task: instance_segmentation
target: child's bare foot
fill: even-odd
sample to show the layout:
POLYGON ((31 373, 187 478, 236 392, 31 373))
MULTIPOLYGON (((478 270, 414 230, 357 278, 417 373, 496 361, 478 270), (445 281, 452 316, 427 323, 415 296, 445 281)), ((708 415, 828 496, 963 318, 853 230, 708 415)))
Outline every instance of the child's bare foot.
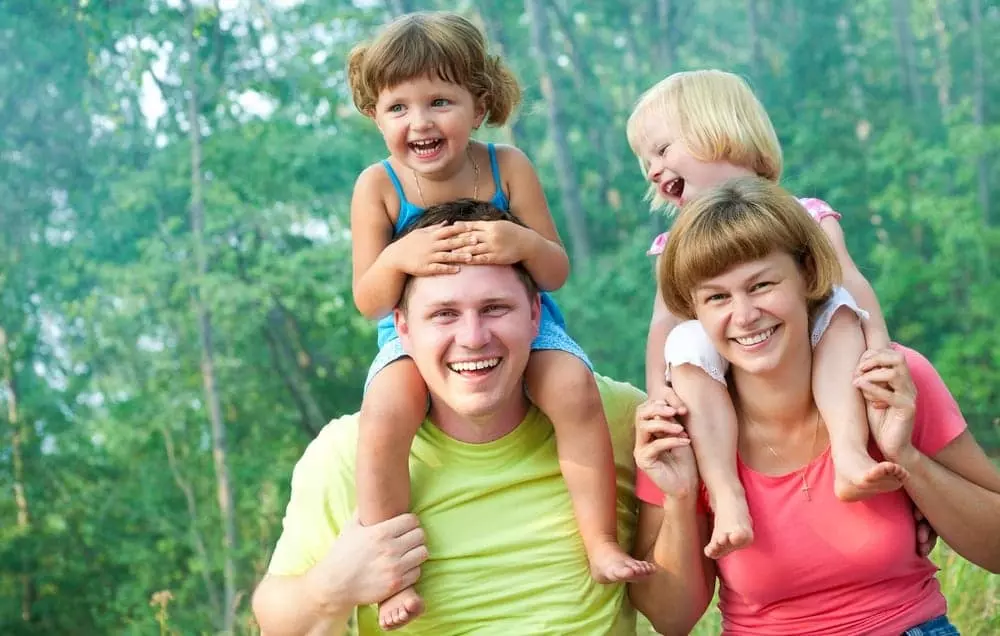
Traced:
POLYGON ((601 544, 589 554, 589 558, 592 577, 599 583, 612 583, 630 581, 652 574, 655 570, 655 566, 648 562, 636 559, 625 553, 615 541, 610 541, 601 544))
POLYGON ((848 455, 839 455, 834 462, 836 472, 835 481, 835 494, 841 501, 856 501, 866 499, 875 495, 896 490, 902 486, 902 482, 908 477, 908 472, 901 466, 885 461, 877 463, 866 453, 852 453, 848 455))
POLYGON ((379 626, 387 632, 401 627, 420 615, 423 611, 423 601, 412 586, 398 592, 379 604, 379 626))
POLYGON ((752 543, 754 536, 749 512, 745 498, 741 496, 719 501, 719 505, 713 507, 714 515, 713 530, 709 541, 704 550, 706 556, 713 559, 719 559, 752 543))

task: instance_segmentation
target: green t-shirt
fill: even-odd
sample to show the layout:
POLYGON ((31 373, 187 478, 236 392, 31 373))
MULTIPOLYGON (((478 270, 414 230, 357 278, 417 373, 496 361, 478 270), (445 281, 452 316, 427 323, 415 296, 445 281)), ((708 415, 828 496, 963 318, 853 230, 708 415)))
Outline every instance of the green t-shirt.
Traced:
MULTIPOLYGON (((635 634, 635 614, 627 602, 623 584, 603 585, 593 582, 566 486, 560 472, 553 428, 543 413, 533 407, 519 427, 496 442, 469 445, 452 439, 427 420, 419 429, 410 453, 413 509, 426 533, 429 556, 416 587, 425 602, 425 613, 396 633, 445 635, 454 634, 540 635, 545 634, 635 634)), ((268 568, 275 575, 298 575, 307 571, 327 553, 340 528, 352 518, 355 508, 355 475, 358 422, 355 414, 331 422, 309 446, 293 472, 291 497, 283 523, 283 530, 268 568)), ((634 408, 645 398, 635 387, 598 376, 597 380, 612 435, 617 476, 619 538, 624 548, 630 549, 636 521, 635 470, 632 457, 634 408)), ((378 634, 376 606, 358 608, 360 635, 378 634)))

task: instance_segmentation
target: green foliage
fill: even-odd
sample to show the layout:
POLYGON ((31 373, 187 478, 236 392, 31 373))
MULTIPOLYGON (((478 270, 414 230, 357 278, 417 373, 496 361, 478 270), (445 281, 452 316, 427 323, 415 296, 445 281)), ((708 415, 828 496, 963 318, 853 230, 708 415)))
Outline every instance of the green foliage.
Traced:
MULTIPOLYGON (((254 633, 248 600, 280 529, 292 467, 305 445, 330 417, 356 409, 374 346, 374 326, 357 315, 351 296, 349 206, 354 177, 385 152, 376 128, 353 110, 343 79, 348 49, 390 16, 379 3, 194 3, 194 56, 185 56, 185 2, 67 2, 11 0, 0 4, 0 321, 5 343, 0 349, 0 490, 25 495, 0 499, 0 632, 7 634, 208 634, 222 628, 223 530, 207 413, 195 290, 210 310, 215 367, 235 503, 237 632, 254 633), (191 125, 201 129, 207 274, 197 274, 189 209, 192 192, 191 125), (197 122, 190 122, 185 100, 197 88, 197 122)), ((874 0, 647 2, 544 0, 554 59, 548 64, 581 203, 578 211, 564 205, 541 74, 522 3, 495 0, 458 7, 479 19, 522 81, 526 98, 515 123, 483 137, 518 143, 535 161, 562 235, 573 213, 583 220, 593 255, 557 294, 572 331, 602 373, 643 385, 646 332, 654 290, 648 243, 669 221, 647 213, 643 182, 623 136, 625 118, 641 91, 676 69, 720 67, 746 74, 764 99, 785 148, 785 184, 799 195, 824 197, 843 213, 842 224, 855 260, 874 283, 895 338, 927 354, 946 379, 981 443, 1000 450, 1000 389, 997 174, 1000 125, 976 103, 995 103, 1000 89, 987 71, 998 63, 997 7, 987 2, 978 26, 966 6, 929 0, 893 4, 874 0), (747 27, 750 6, 757 7, 756 32, 747 27), (988 73, 981 84, 975 71, 978 55, 988 73)), ((937 556, 955 620, 966 634, 997 632, 997 580, 942 549, 937 556)), ((716 613, 706 618, 708 634, 719 630, 716 613)), ((455 8, 427 0, 417 8, 455 8)))

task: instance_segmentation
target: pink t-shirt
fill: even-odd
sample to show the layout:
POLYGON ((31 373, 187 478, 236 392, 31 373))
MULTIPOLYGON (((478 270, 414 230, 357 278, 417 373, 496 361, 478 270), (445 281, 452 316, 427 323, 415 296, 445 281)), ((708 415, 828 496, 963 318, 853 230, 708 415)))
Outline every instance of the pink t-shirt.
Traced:
MULTIPOLYGON (((786 636, 810 634, 898 635, 910 627, 946 613, 946 603, 935 576, 936 568, 929 559, 917 556, 913 504, 903 489, 854 503, 843 503, 834 496, 834 469, 828 449, 805 468, 811 501, 802 490, 801 471, 777 477, 760 474, 740 462, 737 470, 745 489, 756 536, 753 544, 717 561, 724 635, 761 634, 786 636)), ((913 435, 914 447, 932 458, 967 428, 957 404, 931 363, 916 351, 896 345, 904 354, 918 392, 913 435)), ((642 501, 662 505, 663 495, 647 476, 640 471, 635 492, 642 501)), ((872 444, 872 456, 880 456, 872 444)))
MULTIPOLYGON (((832 218, 839 220, 842 216, 836 211, 826 202, 817 198, 800 198, 799 201, 803 207, 817 222, 821 222, 824 218, 832 218)), ((662 233, 656 237, 647 252, 647 255, 659 255, 664 251, 667 239, 669 233, 662 233)))

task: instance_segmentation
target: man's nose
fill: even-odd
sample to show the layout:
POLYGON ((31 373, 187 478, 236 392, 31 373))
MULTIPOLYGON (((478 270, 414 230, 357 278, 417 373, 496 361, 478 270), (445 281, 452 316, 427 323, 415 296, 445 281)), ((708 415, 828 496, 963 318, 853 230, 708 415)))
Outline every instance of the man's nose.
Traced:
POLYGON ((475 350, 481 349, 489 343, 490 339, 490 335, 489 330, 483 318, 477 312, 464 316, 459 327, 456 337, 456 343, 465 348, 475 350))

